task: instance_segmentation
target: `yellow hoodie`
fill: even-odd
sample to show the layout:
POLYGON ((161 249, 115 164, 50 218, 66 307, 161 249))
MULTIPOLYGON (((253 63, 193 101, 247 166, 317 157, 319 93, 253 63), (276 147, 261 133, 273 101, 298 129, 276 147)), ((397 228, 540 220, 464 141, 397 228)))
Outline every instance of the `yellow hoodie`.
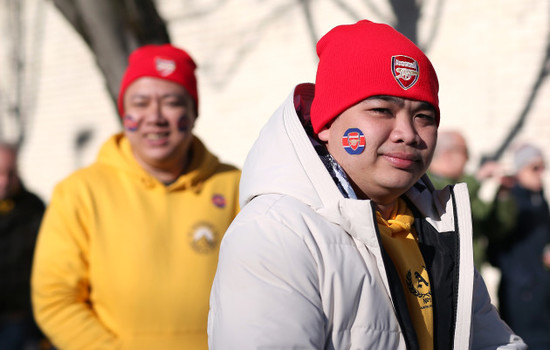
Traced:
POLYGON ((39 233, 32 275, 32 292, 34 312, 40 326, 55 345, 64 350, 83 349, 207 349, 206 331, 211 283, 215 274, 221 237, 238 212, 238 185, 241 171, 222 163, 195 137, 192 146, 192 161, 189 172, 181 176, 172 184, 165 186, 142 169, 132 155, 129 143, 121 133, 110 138, 102 147, 95 163, 88 167, 77 171, 56 186, 39 233))

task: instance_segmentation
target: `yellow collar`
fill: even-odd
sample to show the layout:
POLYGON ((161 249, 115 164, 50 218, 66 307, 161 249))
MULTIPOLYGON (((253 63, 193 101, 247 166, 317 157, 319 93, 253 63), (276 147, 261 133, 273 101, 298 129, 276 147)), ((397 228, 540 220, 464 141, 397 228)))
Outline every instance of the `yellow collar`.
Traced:
POLYGON ((406 203, 403 199, 399 198, 394 207, 390 216, 390 219, 387 220, 386 221, 378 211, 376 211, 377 222, 380 230, 382 234, 389 236, 394 236, 398 234, 407 234, 412 232, 412 226, 414 222, 414 217, 411 210, 407 207, 406 203))

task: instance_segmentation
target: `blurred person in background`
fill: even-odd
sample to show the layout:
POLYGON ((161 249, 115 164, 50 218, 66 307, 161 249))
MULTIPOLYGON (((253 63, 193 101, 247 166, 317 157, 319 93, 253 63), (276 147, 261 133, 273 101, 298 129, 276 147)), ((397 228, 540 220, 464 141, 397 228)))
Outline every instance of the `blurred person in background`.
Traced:
POLYGON ((509 227, 513 221, 516 209, 514 199, 508 194, 511 183, 508 177, 503 175, 503 167, 495 161, 487 161, 473 174, 469 174, 465 171, 469 156, 469 149, 463 134, 456 130, 443 130, 439 132, 437 143, 433 158, 429 168, 428 174, 435 188, 441 189, 448 185, 463 182, 467 184, 471 203, 473 226, 474 259, 476 267, 480 272, 486 261, 486 253, 488 238, 492 233, 502 234, 502 227, 509 227))
POLYGON ((133 52, 121 83, 118 101, 119 113, 123 120, 124 131, 111 137, 101 148, 95 163, 72 174, 56 186, 39 234, 32 277, 33 305, 38 324, 59 349, 148 349, 207 349, 207 319, 209 294, 217 263, 220 239, 238 211, 238 189, 240 171, 234 167, 220 162, 192 132, 198 113, 198 95, 194 60, 183 50, 167 44, 142 46, 133 52))
POLYGON ((31 303, 30 279, 34 247, 45 207, 43 201, 36 195, 28 191, 23 184, 18 174, 17 155, 17 148, 11 144, 0 141, 0 349, 5 350, 38 349, 42 337, 33 319, 31 303))
POLYGON ((501 270, 501 279, 498 292, 500 313, 502 317, 517 334, 521 336, 528 345, 530 350, 550 349, 550 214, 548 204, 544 194, 543 177, 546 163, 541 149, 531 144, 523 144, 516 149, 513 156, 516 182, 510 192, 516 202, 517 210, 513 226, 502 232, 502 236, 492 238, 489 243, 489 256, 492 263, 501 270))

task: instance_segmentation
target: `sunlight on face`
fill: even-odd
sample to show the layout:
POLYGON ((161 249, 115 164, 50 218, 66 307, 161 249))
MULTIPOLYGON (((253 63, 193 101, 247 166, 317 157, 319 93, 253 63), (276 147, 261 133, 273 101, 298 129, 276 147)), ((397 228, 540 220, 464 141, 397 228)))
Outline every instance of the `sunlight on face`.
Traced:
POLYGON ((344 111, 327 127, 319 133, 319 138, 326 143, 328 150, 347 173, 359 197, 383 201, 397 198, 411 187, 427 169, 432 157, 437 137, 436 111, 428 103, 388 96, 375 96, 362 101, 344 111), (342 141, 349 138, 346 134, 350 129, 358 129, 364 136, 364 150, 357 154, 353 154, 347 151, 342 141))
POLYGON ((196 116, 193 107, 193 100, 182 86, 171 81, 150 77, 143 77, 132 83, 126 91, 124 98, 125 115, 123 118, 124 132, 130 143, 135 156, 139 163, 146 168, 164 168, 179 167, 185 162, 192 138, 192 132, 196 116))

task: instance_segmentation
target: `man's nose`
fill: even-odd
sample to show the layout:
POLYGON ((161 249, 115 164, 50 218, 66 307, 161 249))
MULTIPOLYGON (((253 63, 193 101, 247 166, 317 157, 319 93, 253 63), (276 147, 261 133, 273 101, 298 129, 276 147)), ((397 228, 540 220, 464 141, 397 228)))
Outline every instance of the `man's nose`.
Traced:
POLYGON ((147 121, 151 123, 163 123, 167 120, 166 119, 164 115, 162 104, 159 102, 156 102, 152 103, 148 111, 147 112, 147 121))
POLYGON ((402 142, 408 144, 412 144, 417 142, 418 134, 415 128, 413 121, 413 117, 407 112, 403 111, 398 114, 395 119, 394 126, 392 131, 391 140, 394 142, 402 142))

